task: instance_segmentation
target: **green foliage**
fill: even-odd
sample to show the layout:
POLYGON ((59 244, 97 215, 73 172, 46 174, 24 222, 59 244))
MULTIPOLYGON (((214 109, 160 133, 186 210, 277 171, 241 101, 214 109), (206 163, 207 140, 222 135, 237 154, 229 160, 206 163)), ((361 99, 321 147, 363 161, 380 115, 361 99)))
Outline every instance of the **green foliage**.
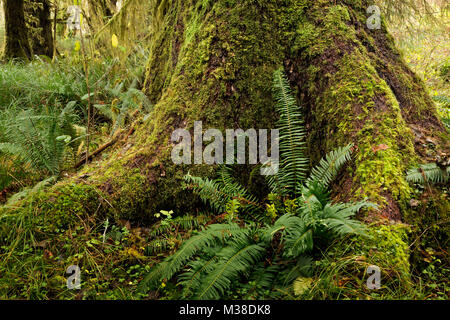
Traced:
POLYGON ((304 256, 313 252, 315 239, 323 241, 350 234, 364 235, 364 225, 351 218, 363 208, 376 208, 373 204, 367 202, 338 204, 332 204, 329 197, 328 186, 336 177, 343 165, 350 160, 351 145, 328 154, 312 172, 306 180, 306 165, 309 161, 303 154, 304 128, 300 120, 301 116, 289 91, 287 80, 280 70, 274 73, 274 89, 280 115, 281 149, 281 169, 275 179, 268 179, 268 184, 272 186, 271 204, 267 206, 267 213, 262 215, 262 220, 249 220, 244 207, 250 207, 254 210, 261 210, 254 197, 243 187, 234 180, 228 167, 220 167, 217 180, 205 179, 188 175, 185 178, 195 193, 218 213, 227 212, 228 223, 211 225, 190 238, 171 256, 154 268, 152 272, 142 281, 140 289, 144 292, 150 289, 156 289, 179 273, 178 282, 183 288, 183 297, 193 299, 217 299, 229 297, 229 292, 233 289, 242 294, 260 294, 275 297, 275 288, 292 288, 294 281, 298 292, 300 285, 299 277, 307 274, 306 270, 312 261, 304 256), (288 194, 297 195, 293 200, 286 197, 288 194), (248 223, 239 222, 242 215, 248 223), (283 198, 285 203, 281 205, 277 199, 283 198), (270 222, 280 216, 274 223, 270 222))
POLYGON ((63 168, 67 159, 66 150, 71 144, 75 149, 76 145, 72 143, 77 137, 77 133, 73 125, 77 119, 73 104, 69 104, 61 111, 50 108, 48 108, 40 112, 30 109, 19 112, 12 110, 0 111, 0 157, 5 157, 14 158, 14 167, 20 166, 30 168, 41 177, 49 176, 58 176, 63 168))
MULTIPOLYGON (((10 62, 0 67, 0 191, 6 190, 9 194, 31 186, 35 183, 49 176, 58 176, 63 170, 70 169, 79 159, 86 147, 83 142, 86 133, 87 105, 88 93, 85 74, 80 62, 74 57, 57 60, 51 63, 38 59, 28 64, 10 62)), ((142 67, 142 61, 146 56, 145 49, 127 60, 125 68, 119 69, 117 59, 99 61, 95 59, 89 60, 89 86, 93 103, 103 103, 99 108, 103 111, 94 115, 94 124, 91 128, 90 148, 103 143, 109 136, 95 136, 97 129, 106 122, 112 122, 111 135, 115 133, 119 127, 125 126, 138 111, 148 113, 152 107, 144 94, 136 88, 140 86, 138 69, 142 67)))
POLYGON ((364 228, 360 223, 350 218, 362 208, 373 207, 370 203, 346 204, 332 205, 328 203, 324 206, 317 202, 312 211, 309 205, 298 208, 296 215, 284 214, 272 225, 258 226, 252 223, 241 226, 231 222, 227 224, 214 224, 186 241, 176 253, 154 268, 152 272, 141 282, 141 290, 145 291, 151 288, 157 288, 161 281, 170 280, 177 272, 182 272, 178 280, 183 289, 183 296, 187 298, 202 299, 217 299, 226 297, 228 292, 238 284, 242 285, 250 282, 263 270, 269 269, 265 277, 260 276, 258 284, 261 290, 272 290, 277 286, 289 286, 296 277, 288 281, 282 277, 274 277, 270 269, 285 270, 285 275, 295 271, 298 267, 294 263, 305 254, 312 252, 314 235, 327 236, 334 236, 352 234, 363 234, 364 228), (265 261, 273 261, 269 266, 265 266, 265 261), (273 252, 273 248, 278 248, 277 252, 273 252))
POLYGON ((298 186, 298 182, 304 180, 308 168, 309 162, 305 155, 305 142, 304 140, 306 135, 301 112, 296 103, 295 99, 292 95, 290 87, 284 72, 280 69, 275 72, 273 84, 274 97, 276 102, 275 107, 280 116, 277 126, 280 132, 279 142, 280 158, 279 170, 277 174, 269 179, 269 184, 272 190, 283 194, 288 194, 296 196, 299 194, 298 186))
POLYGON ((446 96, 440 95, 438 95, 434 97, 433 100, 442 105, 443 108, 450 108, 450 98, 446 96))
POLYGON ((420 286, 412 287, 409 257, 411 248, 409 242, 410 226, 393 222, 388 225, 371 224, 367 226, 367 233, 370 237, 362 237, 358 235, 350 235, 344 238, 336 239, 326 250, 319 261, 317 261, 313 276, 314 280, 313 286, 299 295, 299 299, 327 300, 338 299, 342 300, 353 299, 369 300, 376 299, 384 300, 397 299, 421 299, 425 297, 421 291, 420 286), (368 290, 367 281, 370 275, 366 272, 369 266, 376 266, 380 268, 381 274, 381 288, 377 290, 368 290))
POLYGON ((353 148, 353 144, 349 144, 348 146, 332 151, 324 158, 320 160, 320 163, 316 167, 312 169, 311 174, 305 184, 308 184, 314 181, 320 181, 323 186, 327 187, 331 182, 335 180, 340 170, 345 164, 351 160, 351 149, 353 148))
MULTIPOLYGON (((13 105, 23 109, 34 108, 34 109, 52 105, 59 105, 65 106, 68 102, 73 101, 81 102, 81 98, 87 93, 87 88, 84 79, 84 74, 80 66, 69 61, 57 61, 51 64, 38 60, 28 64, 13 63, 13 62, 3 65, 0 69, 0 109, 13 105)), ((102 63, 92 63, 90 70, 90 84, 92 87, 101 79, 104 74, 104 70, 108 69, 110 62, 106 61, 102 63)), ((102 86, 105 83, 97 83, 102 86)))
POLYGON ((433 100, 439 104, 439 110, 442 117, 442 120, 448 131, 449 129, 450 131, 450 99, 448 96, 442 95, 438 95, 433 98, 433 100))
POLYGON ((131 87, 126 90, 124 88, 125 83, 121 82, 113 88, 109 87, 109 86, 105 88, 105 93, 111 97, 112 101, 111 105, 99 104, 93 105, 101 114, 109 119, 113 123, 110 135, 113 136, 117 129, 124 126, 128 118, 131 118, 132 114, 142 110, 149 114, 151 110, 151 105, 145 94, 141 91, 135 88, 138 82, 134 82, 131 87))
POLYGON ((407 179, 409 182, 422 184, 429 183, 435 184, 442 183, 446 183, 449 181, 450 171, 450 166, 442 167, 439 166, 435 163, 425 164, 420 166, 420 167, 409 170, 407 174, 407 179))
POLYGON ((262 210, 259 206, 258 202, 255 196, 251 195, 244 187, 237 183, 231 173, 230 167, 224 166, 220 166, 218 173, 218 178, 214 180, 197 177, 194 177, 189 174, 185 176, 185 180, 189 183, 188 185, 201 199, 205 203, 211 206, 215 211, 215 212, 220 214, 225 212, 228 204, 235 199, 241 203, 240 210, 256 216, 260 215, 262 210))
MULTIPOLYGON (((71 61, 56 61, 50 64, 39 59, 28 64, 10 63, 1 66, 0 73, 0 191, 9 188, 13 191, 17 191, 49 176, 59 175, 61 171, 74 162, 78 147, 84 134, 84 100, 87 90, 83 72, 81 67, 71 61)), ((109 62, 100 63, 92 63, 90 74, 90 85, 104 86, 104 68, 109 68, 109 62)))

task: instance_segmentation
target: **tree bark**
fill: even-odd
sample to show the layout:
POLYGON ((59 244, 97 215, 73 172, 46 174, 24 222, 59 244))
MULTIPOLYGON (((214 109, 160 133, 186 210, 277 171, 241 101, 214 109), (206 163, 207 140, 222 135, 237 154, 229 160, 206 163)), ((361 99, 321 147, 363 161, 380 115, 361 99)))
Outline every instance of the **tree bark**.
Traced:
POLYGON ((28 0, 26 15, 28 18, 29 27, 32 31, 30 37, 33 54, 38 55, 44 55, 51 58, 53 57, 54 50, 53 45, 54 47, 52 28, 52 22, 50 19, 50 12, 51 8, 48 0, 28 0))
POLYGON ((24 0, 4 0, 5 24, 6 40, 4 54, 4 59, 13 59, 17 58, 26 60, 31 59, 32 53, 28 37, 28 30, 25 23, 24 6, 24 0))
POLYGON ((412 192, 405 178, 407 168, 419 162, 426 152, 414 134, 418 132, 436 139, 436 150, 448 150, 447 134, 421 80, 406 67, 384 25, 378 30, 370 30, 366 26, 368 1, 275 1, 217 0, 213 2, 176 0, 155 0, 150 39, 150 52, 144 90, 155 104, 152 116, 137 127, 135 133, 106 159, 86 167, 78 174, 61 182, 35 199, 33 204, 44 217, 99 214, 138 221, 152 220, 153 214, 162 209, 172 209, 179 214, 196 211, 197 203, 191 193, 182 189, 183 176, 189 171, 195 174, 211 175, 215 169, 209 166, 175 166, 171 159, 171 134, 175 129, 184 128, 192 130, 194 121, 203 121, 203 129, 274 128, 276 121, 271 90, 273 71, 283 65, 307 120, 309 149, 314 165, 326 152, 352 142, 357 146, 353 164, 344 171, 334 186, 335 199, 369 199, 380 204, 380 211, 375 215, 401 221, 412 192))

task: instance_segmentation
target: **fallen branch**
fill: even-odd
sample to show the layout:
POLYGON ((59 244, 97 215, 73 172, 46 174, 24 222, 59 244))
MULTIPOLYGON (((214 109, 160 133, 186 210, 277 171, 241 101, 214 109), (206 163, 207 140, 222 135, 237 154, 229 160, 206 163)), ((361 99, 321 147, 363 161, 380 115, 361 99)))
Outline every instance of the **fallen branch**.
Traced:
POLYGON ((86 163, 99 154, 108 148, 116 143, 119 140, 116 136, 116 138, 101 146, 100 148, 93 152, 89 154, 89 155, 87 158, 85 157, 80 160, 75 166, 74 168, 77 169, 81 167, 82 165, 86 163))
MULTIPOLYGON (((86 157, 82 158, 79 162, 75 164, 74 168, 77 169, 79 168, 84 164, 91 160, 96 156, 104 151, 108 148, 112 146, 119 141, 126 142, 130 136, 133 134, 135 130, 135 126, 140 122, 140 120, 136 120, 138 121, 135 121, 126 135, 123 139, 120 139, 120 133, 122 132, 119 132, 115 135, 113 139, 100 147, 95 151, 89 154, 88 158, 86 160, 86 157)), ((140 111, 136 111, 132 116, 136 116, 139 112, 140 111)))

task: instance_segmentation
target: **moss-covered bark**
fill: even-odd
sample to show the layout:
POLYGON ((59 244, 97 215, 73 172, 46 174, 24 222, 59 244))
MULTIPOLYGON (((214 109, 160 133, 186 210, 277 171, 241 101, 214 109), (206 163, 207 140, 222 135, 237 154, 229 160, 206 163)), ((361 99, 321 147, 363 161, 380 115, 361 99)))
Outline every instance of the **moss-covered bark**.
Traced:
POLYGON ((24 10, 24 0, 4 0, 3 3, 5 15, 5 22, 6 40, 3 58, 6 59, 12 59, 16 58, 23 59, 27 59, 31 58, 32 53, 29 41, 27 28, 25 23, 24 10))
MULTIPOLYGON (((171 209, 181 214, 195 209, 195 199, 181 188, 183 175, 188 171, 210 175, 213 168, 205 166, 175 166, 170 159, 172 144, 170 140, 172 131, 179 128, 192 129, 194 121, 203 121, 203 128, 272 128, 276 120, 271 93, 271 77, 275 69, 284 66, 306 115, 309 129, 309 148, 314 162, 333 148, 353 142, 358 146, 354 163, 335 185, 336 194, 354 198, 368 198, 381 204, 380 215, 400 220, 402 210, 410 195, 410 189, 404 178, 407 167, 418 161, 414 137, 409 125, 441 135, 445 133, 422 83, 404 64, 384 26, 381 30, 368 30, 365 25, 367 1, 309 1, 305 0, 269 1, 219 0, 215 1, 155 0, 150 41, 150 56, 147 68, 145 90, 155 105, 152 117, 138 126, 126 146, 120 146, 110 156, 87 167, 78 175, 62 182, 40 196, 38 203, 59 203, 61 190, 70 195, 71 189, 88 188, 91 199, 78 200, 76 192, 64 199, 75 207, 123 218, 142 221, 161 209, 171 209)), ((60 205, 37 205, 42 215, 59 215, 60 205)))
POLYGON ((52 28, 53 25, 50 19, 50 2, 47 0, 27 0, 25 4, 25 14, 29 30, 32 50, 34 55, 44 55, 53 58, 54 47, 52 28))

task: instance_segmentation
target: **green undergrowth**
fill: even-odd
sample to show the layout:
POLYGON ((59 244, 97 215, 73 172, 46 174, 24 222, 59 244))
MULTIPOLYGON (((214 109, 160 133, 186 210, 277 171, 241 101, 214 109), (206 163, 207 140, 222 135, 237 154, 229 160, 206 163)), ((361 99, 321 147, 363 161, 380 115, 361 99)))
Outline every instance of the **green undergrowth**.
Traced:
POLYGON ((146 60, 146 50, 141 50, 122 63, 117 58, 102 59, 87 57, 89 65, 87 77, 82 66, 83 58, 79 52, 70 57, 58 58, 51 62, 39 57, 30 63, 11 62, 0 66, 0 181, 1 203, 5 203, 11 195, 35 184, 51 176, 60 177, 74 172, 74 166, 86 153, 87 111, 89 101, 93 109, 93 123, 91 127, 89 148, 91 152, 110 140, 118 132, 127 128, 134 119, 133 114, 147 113, 151 107, 145 95, 139 90, 142 60, 146 60))
POLYGON ((323 255, 321 260, 316 263, 316 270, 313 284, 302 294, 301 299, 391 299, 417 299, 421 295, 414 286, 410 275, 409 250, 409 227, 401 224, 375 224, 370 226, 368 232, 369 238, 351 237, 331 244, 323 255), (381 272, 380 289, 368 289, 367 283, 370 275, 366 272, 370 266, 377 266, 381 272))
POLYGON ((71 187, 53 195, 56 201, 35 207, 43 193, 37 193, 27 207, 13 211, 3 208, 0 213, 0 296, 4 299, 115 299, 143 299, 152 297, 137 292, 137 286, 145 274, 164 257, 179 246, 187 236, 210 220, 207 215, 189 215, 170 218, 166 217, 148 228, 133 226, 128 221, 111 219, 102 216, 102 210, 93 199, 101 197, 96 191, 88 187, 83 188, 71 187), (69 290, 66 283, 70 275, 65 273, 70 265, 78 266, 81 271, 81 290, 69 290), (75 204, 70 200, 74 197, 85 199, 80 207, 80 201, 75 204), (84 211, 93 212, 97 209, 97 214, 85 216, 84 211), (44 213, 51 207, 53 213, 51 217, 44 213))
POLYGON ((409 67, 425 81, 429 94, 436 100, 438 107, 438 111, 441 117, 447 125, 448 130, 450 117, 449 110, 448 101, 450 94, 450 76, 449 69, 450 62, 447 49, 450 44, 447 27, 450 21, 449 8, 442 10, 436 9, 431 15, 434 20, 430 22, 427 16, 422 17, 414 21, 412 25, 405 25, 400 21, 394 19, 391 24, 389 30, 394 37, 397 45, 409 67))

